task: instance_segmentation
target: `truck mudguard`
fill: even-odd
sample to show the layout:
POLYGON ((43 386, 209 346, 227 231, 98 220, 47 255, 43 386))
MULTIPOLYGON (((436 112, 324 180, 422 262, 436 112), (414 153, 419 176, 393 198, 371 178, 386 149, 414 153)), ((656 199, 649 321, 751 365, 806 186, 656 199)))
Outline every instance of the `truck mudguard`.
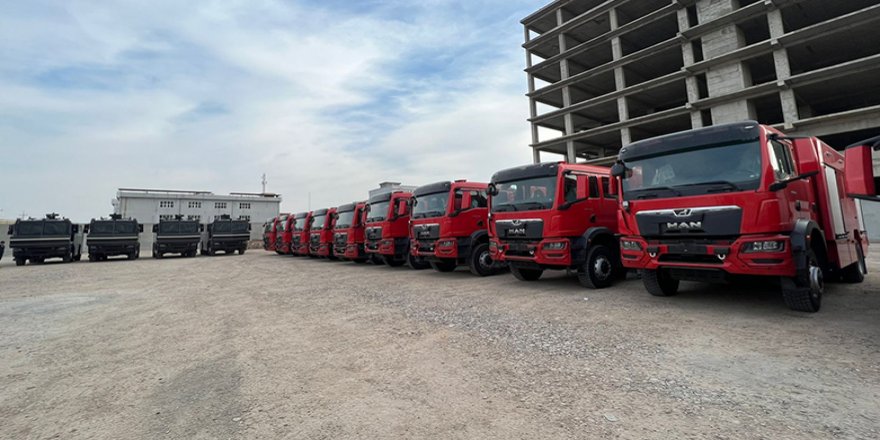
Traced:
MULTIPOLYGON (((808 271, 809 267, 807 255, 811 248, 811 243, 809 243, 809 238, 814 232, 818 232, 821 237, 820 244, 824 249, 825 243, 824 235, 821 229, 814 221, 806 219, 799 219, 796 223, 794 228, 791 234, 792 254, 797 272, 800 276, 808 271)), ((819 262, 823 264, 828 262, 819 262)))

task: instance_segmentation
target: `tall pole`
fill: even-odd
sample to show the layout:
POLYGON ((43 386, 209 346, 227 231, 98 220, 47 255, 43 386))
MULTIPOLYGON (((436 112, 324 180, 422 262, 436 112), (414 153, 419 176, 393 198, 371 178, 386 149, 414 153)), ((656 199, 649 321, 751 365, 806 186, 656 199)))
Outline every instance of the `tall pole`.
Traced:
POLYGON ((266 183, 267 185, 266 175, 267 174, 263 173, 262 178, 262 194, 266 194, 266 183))

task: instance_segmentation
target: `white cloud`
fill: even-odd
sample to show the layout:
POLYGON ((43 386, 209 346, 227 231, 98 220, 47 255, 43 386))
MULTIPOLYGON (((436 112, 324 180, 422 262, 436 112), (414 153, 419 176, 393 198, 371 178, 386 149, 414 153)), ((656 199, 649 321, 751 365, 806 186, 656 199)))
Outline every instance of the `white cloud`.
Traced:
POLYGON ((538 7, 502 2, 495 22, 455 14, 469 11, 468 3, 447 1, 402 5, 408 15, 332 11, 279 1, 181 2, 167 0, 96 6, 92 1, 7 6, 0 13, 0 52, 10 55, 0 57, 0 155, 6 165, 0 173, 0 207, 8 217, 24 209, 34 215, 55 210, 82 220, 109 212, 109 200, 119 185, 207 190, 218 192, 257 190, 261 173, 269 174, 269 190, 284 193, 284 210, 305 210, 310 191, 313 208, 359 200, 381 180, 399 180, 415 184, 462 177, 485 181, 493 171, 530 161, 525 87, 517 19, 538 7), (418 54, 450 56, 455 68, 428 75, 418 54), (475 55, 467 52, 478 43, 489 46, 475 55))

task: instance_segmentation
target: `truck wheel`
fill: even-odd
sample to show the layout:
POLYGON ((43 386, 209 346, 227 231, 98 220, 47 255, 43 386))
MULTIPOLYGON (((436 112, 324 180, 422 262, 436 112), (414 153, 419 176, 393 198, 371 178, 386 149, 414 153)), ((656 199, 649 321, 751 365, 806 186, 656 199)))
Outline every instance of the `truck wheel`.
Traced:
POLYGON ((677 294, 680 282, 678 280, 672 279, 666 271, 661 269, 659 270, 642 270, 642 277, 643 283, 646 289, 651 295, 665 297, 677 294))
POLYGON ((423 270, 427 269, 431 267, 430 263, 424 260, 423 258, 414 256, 411 254, 407 254, 407 263, 410 268, 414 270, 423 270))
POLYGON ((68 252, 62 257, 62 260, 64 263, 68 263, 72 261, 72 256, 70 252, 68 252))
POLYGON ((609 287, 612 283, 615 277, 615 264, 613 260, 613 255, 610 249, 603 245, 595 245, 590 248, 586 260, 582 266, 578 268, 578 279, 581 285, 588 288, 597 289, 609 287))
POLYGON ((15 258, 15 262, 16 266, 24 266, 26 263, 26 259, 22 258, 15 258))
POLYGON ((95 262, 96 260, 96 255, 92 254, 89 254, 88 258, 89 262, 95 262))
POLYGON ((470 272, 474 275, 483 277, 493 275, 497 273, 497 269, 495 266, 495 262, 491 257, 488 243, 480 243, 474 247, 468 259, 468 264, 470 272))
POLYGON ((247 248, 243 247, 241 248, 240 248, 238 252, 239 252, 239 255, 244 255, 246 250, 246 249, 247 248))
POLYGON ((843 269, 841 273, 841 279, 843 282, 856 284, 864 282, 864 276, 867 272, 866 262, 862 250, 861 246, 857 244, 856 248, 857 254, 857 262, 850 265, 843 269))
POLYGON ((808 261, 808 272, 805 279, 800 279, 782 278, 781 283, 783 298, 786 304, 791 310, 811 313, 815 313, 820 309, 821 305, 822 296, 824 292, 824 274, 814 251, 810 251, 807 255, 808 261))
POLYGON ((382 255, 382 258, 385 264, 391 267, 397 267, 401 266, 405 263, 405 259, 399 259, 394 256, 382 255))
POLYGON ((379 254, 371 254, 368 258, 371 263, 375 265, 384 265, 384 261, 379 254))
POLYGON ((510 269, 515 278, 521 281, 535 281, 539 279, 543 273, 543 269, 532 269, 518 268, 514 266, 510 266, 510 269))
POLYGON ((457 265, 457 261, 450 259, 443 259, 439 261, 431 261, 430 265, 435 271, 440 272, 449 273, 447 272, 452 272, 456 269, 457 265))

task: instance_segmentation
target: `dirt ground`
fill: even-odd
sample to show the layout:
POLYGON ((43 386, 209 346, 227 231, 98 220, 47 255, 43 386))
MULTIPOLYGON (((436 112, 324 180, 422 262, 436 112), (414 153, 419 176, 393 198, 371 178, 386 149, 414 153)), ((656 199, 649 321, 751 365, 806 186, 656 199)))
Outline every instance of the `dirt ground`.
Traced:
MULTIPOLYGON (((788 312, 775 288, 758 284, 733 286, 684 285, 682 293, 672 298, 651 298, 635 278, 603 291, 587 290, 563 273, 549 273, 537 283, 522 283, 508 274, 480 279, 463 270, 450 274, 295 258, 251 250, 246 255, 14 267, 6 257, 0 267, 0 439, 281 439, 447 438, 498 439, 618 438, 623 439, 880 439, 880 276, 873 272, 862 285, 831 284, 819 314, 788 312)), ((880 253, 873 252, 868 267, 880 273, 880 253)))

